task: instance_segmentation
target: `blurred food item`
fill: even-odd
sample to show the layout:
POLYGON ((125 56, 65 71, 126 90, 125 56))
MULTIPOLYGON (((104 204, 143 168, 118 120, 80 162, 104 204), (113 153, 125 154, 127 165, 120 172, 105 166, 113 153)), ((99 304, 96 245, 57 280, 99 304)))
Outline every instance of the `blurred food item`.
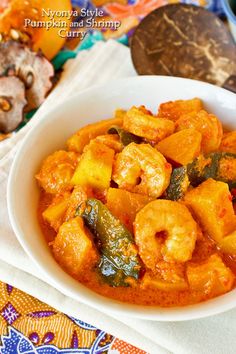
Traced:
POLYGON ((2 13, 8 6, 9 1, 7 0, 2 0, 0 6, 0 13, 2 13))
POLYGON ((161 7, 149 14, 140 24, 137 28, 132 38, 131 45, 132 58, 137 72, 142 75, 165 75, 185 77, 209 82, 214 84, 221 85, 225 82, 228 77, 236 72, 236 48, 232 37, 224 24, 217 16, 203 8, 191 5, 183 4, 174 4, 161 7))
POLYGON ((24 85, 22 81, 16 77, 1 77, 0 80, 0 132, 7 133, 13 130, 20 124, 23 119, 23 109, 26 104, 25 93, 25 89, 24 85))
MULTIPOLYGON (((93 4, 97 7, 98 7, 111 3, 111 0, 93 0, 93 4)), ((127 1, 128 0, 116 0, 115 3, 120 3, 118 4, 126 5, 127 1)))
POLYGON ((10 134, 1 134, 0 132, 0 142, 10 137, 12 135, 10 134))
POLYGON ((52 86, 51 80, 50 80, 54 73, 53 67, 51 64, 43 55, 34 53, 26 46, 17 42, 11 41, 0 43, 0 76, 7 75, 14 75, 21 79, 25 86, 27 103, 26 111, 36 108, 44 101, 46 95, 52 86))
POLYGON ((140 0, 135 2, 131 5, 127 2, 122 4, 122 0, 118 1, 109 1, 109 3, 105 6, 104 7, 107 13, 111 14, 112 17, 118 19, 126 19, 133 16, 138 17, 147 15, 158 7, 163 5, 163 1, 161 0, 152 1, 148 0, 140 0))
POLYGON ((14 41, 8 41, 0 43, 0 132, 5 133, 11 132, 18 127, 24 117, 24 113, 36 108, 43 102, 52 85, 51 79, 54 74, 54 70, 52 64, 41 54, 33 52, 24 44, 14 41))
POLYGON ((58 15, 54 14, 53 18, 56 21, 65 21, 69 25, 71 20, 66 17, 59 16, 61 11, 71 11, 71 0, 1 0, 0 9, 0 39, 2 38, 18 40, 31 46, 33 50, 37 51, 41 49, 44 55, 49 59, 53 58, 58 52, 64 44, 66 39, 59 36, 57 27, 51 28, 48 30, 45 28, 25 27, 24 24, 25 19, 29 19, 35 21, 50 21, 49 17, 42 12, 42 9, 57 11, 58 15))
MULTIPOLYGON (((58 35, 58 28, 50 28, 47 32, 44 28, 40 33, 36 42, 34 43, 33 48, 35 50, 41 49, 45 56, 49 59, 53 58, 59 51, 63 46, 65 44, 66 38, 63 38, 58 35)), ((60 11, 71 11, 72 8, 70 0, 40 0, 41 8, 45 8, 60 13, 60 11)), ((69 28, 71 20, 65 17, 55 16, 54 17, 55 21, 66 21, 69 28)), ((44 21, 48 21, 49 17, 44 16, 44 21)))
MULTIPOLYGON (((129 18, 125 18, 120 21, 120 27, 115 31, 109 28, 103 31, 103 35, 106 40, 110 39, 111 38, 119 38, 126 33, 128 33, 134 29, 139 23, 139 22, 138 18, 134 17, 127 17, 129 18)), ((108 17, 104 17, 104 19, 109 20, 115 20, 111 17, 107 16, 108 17)))

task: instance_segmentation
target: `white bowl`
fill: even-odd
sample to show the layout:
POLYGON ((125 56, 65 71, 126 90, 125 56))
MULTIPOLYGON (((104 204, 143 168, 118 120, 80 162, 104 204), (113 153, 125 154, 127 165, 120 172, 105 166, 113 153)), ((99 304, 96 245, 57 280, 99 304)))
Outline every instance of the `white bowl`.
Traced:
POLYGON ((169 321, 187 320, 204 317, 228 310, 236 306, 236 289, 224 295, 202 303, 184 307, 166 308, 141 306, 122 303, 99 295, 84 286, 65 273, 56 262, 51 254, 40 229, 37 218, 37 207, 39 191, 34 177, 45 157, 57 149, 65 148, 66 139, 81 127, 89 123, 112 117, 115 108, 128 108, 133 105, 139 105, 143 104, 156 113, 158 104, 171 100, 200 97, 209 111, 218 115, 222 122, 229 127, 236 129, 236 95, 230 92, 215 86, 197 81, 178 78, 155 76, 141 76, 108 83, 104 86, 90 89, 71 98, 38 121, 37 125, 29 132, 15 158, 10 174, 8 186, 8 205, 11 224, 19 241, 27 253, 37 264, 49 283, 66 295, 106 312, 112 311, 121 314, 150 320, 169 321))

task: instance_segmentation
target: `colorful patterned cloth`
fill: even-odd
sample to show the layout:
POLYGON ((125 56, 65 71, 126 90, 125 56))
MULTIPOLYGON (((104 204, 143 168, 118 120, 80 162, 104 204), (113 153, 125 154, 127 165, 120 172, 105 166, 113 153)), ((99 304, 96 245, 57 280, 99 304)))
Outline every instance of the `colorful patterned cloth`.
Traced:
POLYGON ((11 286, 0 282, 0 354, 7 354, 75 354, 79 353, 88 354, 145 354, 145 352, 116 338, 109 334, 77 319, 69 317, 57 311, 49 306, 11 286))

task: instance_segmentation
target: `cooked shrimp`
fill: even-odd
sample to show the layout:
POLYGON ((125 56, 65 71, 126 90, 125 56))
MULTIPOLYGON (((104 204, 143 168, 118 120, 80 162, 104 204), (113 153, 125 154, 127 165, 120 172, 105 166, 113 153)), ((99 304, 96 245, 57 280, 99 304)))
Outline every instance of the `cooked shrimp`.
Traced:
POLYGON ((152 116, 145 108, 141 106, 140 108, 134 107, 128 110, 124 118, 123 125, 125 129, 132 133, 136 135, 147 139, 154 142, 158 142, 173 133, 175 127, 173 122, 167 119, 160 118, 152 116))
POLYGON ((135 241, 139 249, 139 253, 146 267, 154 271, 158 268, 158 262, 162 260, 169 262, 185 262, 191 259, 197 237, 198 231, 197 225, 187 207, 179 202, 163 200, 156 200, 151 202, 138 212, 134 224, 135 241))
POLYGON ((223 134, 222 125, 218 118, 214 115, 209 113, 204 110, 200 110, 202 111, 187 113, 189 114, 184 114, 177 120, 176 125, 176 132, 185 129, 194 128, 202 134, 202 139, 201 144, 202 152, 207 153, 213 152, 219 148, 223 134))
POLYGON ((162 154, 148 144, 141 144, 131 143, 118 155, 114 165, 113 174, 113 180, 118 184, 120 188, 133 192, 149 195, 151 197, 156 198, 160 196, 169 185, 171 172, 171 165, 166 160, 162 154))
POLYGON ((39 172, 36 177, 40 186, 48 193, 54 194, 61 193, 71 190, 73 188, 73 184, 71 182, 72 177, 79 160, 79 155, 73 152, 69 152, 62 150, 55 152, 44 160, 43 164, 39 172))

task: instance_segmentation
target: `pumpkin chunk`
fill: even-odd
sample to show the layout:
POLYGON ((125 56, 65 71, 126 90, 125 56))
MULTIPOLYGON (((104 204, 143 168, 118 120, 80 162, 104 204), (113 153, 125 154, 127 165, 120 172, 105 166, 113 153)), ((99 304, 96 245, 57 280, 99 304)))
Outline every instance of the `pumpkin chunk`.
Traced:
POLYGON ((62 224, 66 221, 75 218, 76 211, 79 205, 83 205, 89 196, 93 195, 91 188, 86 188, 79 185, 74 187, 74 188, 71 194, 69 193, 65 193, 62 195, 56 195, 53 200, 47 209, 42 214, 45 221, 47 221, 50 226, 57 232, 62 224))
POLYGON ((158 111, 158 117, 166 118, 175 121, 179 119, 181 115, 192 112, 193 111, 197 112, 203 109, 203 105, 201 100, 198 98, 192 98, 194 99, 185 100, 181 100, 171 101, 164 103, 161 104, 158 111))
POLYGON ((75 185, 88 186, 99 190, 104 189, 108 189, 110 185, 112 171, 112 167, 114 156, 114 151, 105 145, 95 141, 92 141, 88 146, 85 151, 82 155, 80 161, 71 181, 75 185))
POLYGON ((191 209, 205 231, 211 238, 217 242, 217 243, 221 241, 223 237, 227 235, 236 229, 236 216, 235 216, 228 185, 224 182, 216 181, 212 179, 208 179, 197 187, 190 191, 186 193, 185 197, 185 201, 187 205, 191 209))
POLYGON ((122 119, 122 123, 123 121, 123 119, 126 114, 126 110, 122 109, 118 108, 120 109, 116 109, 114 114, 114 118, 117 119, 119 118, 122 119))
POLYGON ((174 123, 171 121, 166 119, 158 118, 146 113, 142 108, 133 107, 129 110, 128 110, 124 118, 124 129, 136 135, 147 139, 151 141, 157 142, 161 140, 167 136, 173 133, 174 129, 174 123))
POLYGON ((208 294, 210 293, 215 296, 222 294, 231 290, 235 278, 232 272, 223 262, 220 256, 213 254, 206 261, 201 264, 197 264, 191 263, 187 266, 187 276, 190 287, 193 290, 199 291, 208 294))
POLYGON ((98 259, 98 257, 95 246, 93 244, 89 231, 85 229, 83 221, 81 217, 77 217, 67 222, 63 223, 53 243, 53 253, 55 258, 62 267, 67 270, 69 274, 78 276, 82 271, 95 265, 98 259))
POLYGON ((166 291, 183 291, 188 289, 188 284, 184 278, 180 278, 174 282, 169 282, 154 276, 153 274, 146 273, 143 278, 142 281, 141 287, 144 289, 149 288, 156 288, 157 290, 166 291))
POLYGON ((53 202, 43 213, 43 219, 47 221, 50 226, 56 231, 58 231, 64 220, 64 218, 68 205, 69 199, 67 198, 63 199, 61 199, 56 202, 53 202))
POLYGON ((223 133, 222 124, 215 115, 207 113, 205 110, 202 110, 197 112, 192 112, 182 115, 176 123, 176 130, 178 131, 189 128, 193 128, 199 131, 202 135, 202 152, 209 153, 217 150, 219 147, 223 133))
POLYGON ((117 153, 122 151, 123 147, 122 142, 121 144, 119 137, 116 135, 110 134, 106 134, 104 135, 99 135, 99 136, 95 138, 95 141, 103 144, 112 149, 117 153))
POLYGON ((232 255, 236 255, 236 229, 235 231, 223 238, 221 242, 219 244, 220 248, 224 253, 232 255))
POLYGON ((156 264, 155 272, 147 271, 142 279, 141 283, 141 287, 145 289, 149 287, 158 289, 164 291, 182 291, 188 289, 188 284, 185 278, 185 267, 184 263, 170 263, 165 261, 161 261, 156 264))
POLYGON ((195 129, 185 129, 181 131, 171 135, 158 143, 156 147, 166 158, 171 160, 181 165, 185 165, 192 161, 196 157, 199 155, 201 147, 201 134, 195 129))
POLYGON ((82 128, 68 139, 67 144, 68 150, 77 152, 82 153, 85 146, 93 139, 100 135, 106 134, 107 131, 111 126, 116 125, 121 126, 123 122, 123 120, 120 116, 117 118, 109 119, 105 120, 92 124, 90 124, 82 128))
POLYGON ((136 215, 139 210, 153 199, 146 195, 142 195, 137 193, 132 193, 128 191, 120 189, 114 188, 109 188, 107 195, 107 206, 111 213, 115 216, 133 233, 133 224, 136 215))

